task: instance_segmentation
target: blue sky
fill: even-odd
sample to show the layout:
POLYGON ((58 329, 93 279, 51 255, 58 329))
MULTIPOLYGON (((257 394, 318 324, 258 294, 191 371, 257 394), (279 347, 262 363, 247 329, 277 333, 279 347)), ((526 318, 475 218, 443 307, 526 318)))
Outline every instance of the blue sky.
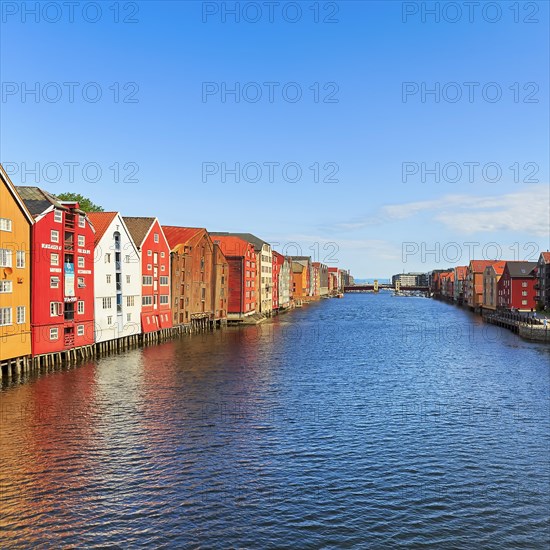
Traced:
POLYGON ((271 14, 264 2, 114 2, 80 3, 71 15, 63 3, 51 2, 47 12, 29 13, 35 2, 10 2, 2 4, 0 44, 1 82, 0 158, 17 184, 38 184, 54 193, 69 190, 85 194, 108 210, 119 210, 128 215, 156 215, 163 223, 252 232, 290 252, 298 242, 303 253, 350 268, 356 277, 385 277, 401 271, 421 271, 467 263, 470 257, 534 258, 549 247, 549 3, 499 2, 500 12, 479 5, 470 19, 464 2, 439 2, 439 22, 424 10, 436 8, 436 2, 300 2, 301 16, 292 2, 280 1, 271 14), (220 90, 234 88, 240 84, 239 101, 220 90), (420 94, 439 85, 439 96, 420 94), (240 21, 229 12, 237 3, 240 9, 240 21), (240 163, 240 181, 229 171, 240 163), (39 96, 24 93, 37 86, 39 96), (403 97, 404 82, 411 93, 403 97), (297 89, 303 96, 293 102, 297 89))

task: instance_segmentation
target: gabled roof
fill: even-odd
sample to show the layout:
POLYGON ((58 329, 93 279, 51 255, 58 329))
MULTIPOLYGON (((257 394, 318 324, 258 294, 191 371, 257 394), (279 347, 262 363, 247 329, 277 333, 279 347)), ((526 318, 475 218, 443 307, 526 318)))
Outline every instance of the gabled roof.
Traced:
POLYGON ((163 224, 162 228, 168 242, 170 249, 173 250, 179 245, 186 243, 202 232, 206 232, 205 228, 178 227, 176 226, 164 226, 163 224))
POLYGON ((270 244, 256 236, 250 233, 226 232, 211 232, 210 234, 213 236, 231 236, 238 237, 248 242, 249 242, 253 245, 256 252, 260 251, 264 245, 272 246, 270 244))
POLYGON ((292 269, 293 273, 301 273, 304 271, 305 267, 300 263, 292 261, 292 269))
POLYGON ((541 252, 541 258, 543 259, 544 263, 550 263, 550 251, 545 251, 547 252, 541 252))
POLYGON ((468 266, 457 266, 455 269, 456 279, 459 280, 464 280, 466 277, 468 266))
POLYGON ((485 268, 497 262, 495 261, 497 260, 471 260, 469 266, 472 271, 478 273, 483 272, 485 268))
POLYGON ((88 217, 96 231, 95 236, 95 244, 97 245, 112 222, 116 216, 117 216, 118 212, 89 212, 88 217))
POLYGON ((490 269, 494 270, 495 274, 498 275, 502 275, 504 269, 507 262, 505 261, 498 261, 489 266, 485 270, 490 269))
POLYGON ((124 216, 123 219, 134 242, 139 249, 157 218, 151 217, 128 217, 124 216))
POLYGON ((52 206, 63 210, 67 210, 55 196, 35 186, 16 186, 16 189, 29 211, 35 218, 41 214, 52 206))
POLYGON ((4 182, 9 192, 31 225, 34 223, 34 219, 31 213, 28 209, 21 197, 17 191, 11 180, 0 163, 0 177, 4 182))
POLYGON ((243 257, 247 250, 248 246, 254 246, 248 241, 236 236, 216 233, 209 233, 215 245, 218 241, 222 251, 226 257, 236 256, 243 257))
POLYGON ((529 277, 537 266, 537 262, 519 261, 507 261, 506 266, 507 270, 511 278, 522 278, 529 277))

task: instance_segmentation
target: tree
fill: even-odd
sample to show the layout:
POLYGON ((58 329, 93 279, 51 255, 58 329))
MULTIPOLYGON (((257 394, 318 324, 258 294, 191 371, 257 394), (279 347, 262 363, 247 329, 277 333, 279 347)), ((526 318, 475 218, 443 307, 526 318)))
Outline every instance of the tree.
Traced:
POLYGON ((74 193, 67 192, 56 195, 59 200, 64 201, 73 201, 78 202, 81 209, 86 212, 101 212, 105 210, 100 206, 93 203, 89 198, 85 197, 81 194, 74 193))

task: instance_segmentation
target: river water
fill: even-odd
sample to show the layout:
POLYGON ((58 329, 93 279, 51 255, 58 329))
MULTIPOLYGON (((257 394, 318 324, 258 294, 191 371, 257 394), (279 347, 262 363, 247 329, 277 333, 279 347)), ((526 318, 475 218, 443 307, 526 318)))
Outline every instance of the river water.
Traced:
POLYGON ((281 316, 261 326, 197 335, 113 356, 4 387, 1 392, 0 471, 0 547, 57 547, 346 548, 545 548, 550 541, 550 348, 523 341, 505 330, 484 324, 462 309, 428 299, 393 297, 384 293, 325 300, 281 316))

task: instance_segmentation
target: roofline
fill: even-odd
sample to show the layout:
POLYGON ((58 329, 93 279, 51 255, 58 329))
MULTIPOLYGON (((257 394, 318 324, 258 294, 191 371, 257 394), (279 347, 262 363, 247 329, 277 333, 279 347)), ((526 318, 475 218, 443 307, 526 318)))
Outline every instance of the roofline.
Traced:
POLYGON ((0 176, 5 183, 10 193, 31 225, 35 224, 35 220, 34 218, 24 203, 24 202, 18 193, 13 183, 4 168, 0 162, 0 176))

